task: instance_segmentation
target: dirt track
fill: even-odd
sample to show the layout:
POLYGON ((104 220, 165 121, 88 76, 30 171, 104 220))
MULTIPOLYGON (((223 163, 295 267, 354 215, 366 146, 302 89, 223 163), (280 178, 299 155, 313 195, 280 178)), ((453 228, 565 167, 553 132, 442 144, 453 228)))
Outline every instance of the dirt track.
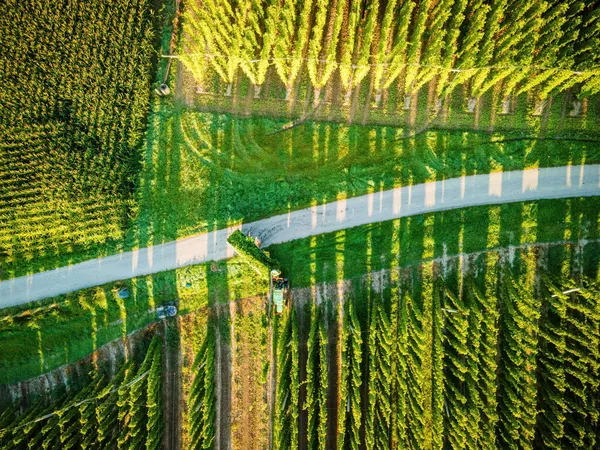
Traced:
POLYGON ((181 448, 181 412, 182 358, 179 339, 180 333, 180 319, 176 318, 171 324, 165 321, 163 322, 164 328, 163 335, 164 339, 163 352, 163 371, 164 377, 163 399, 165 419, 165 434, 163 440, 163 444, 164 448, 173 449, 177 449, 181 448), (167 327, 169 326, 176 327, 177 331, 176 335, 178 339, 174 342, 169 342, 167 327))

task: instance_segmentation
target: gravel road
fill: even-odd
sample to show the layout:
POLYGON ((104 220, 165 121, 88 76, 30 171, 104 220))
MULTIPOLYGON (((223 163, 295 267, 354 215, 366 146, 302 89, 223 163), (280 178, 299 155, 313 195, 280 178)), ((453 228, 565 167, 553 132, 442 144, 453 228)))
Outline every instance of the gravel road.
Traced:
POLYGON ((225 259, 235 255, 225 240, 236 228, 259 237, 263 247, 366 224, 425 213, 466 207, 544 199, 595 196, 600 195, 600 165, 581 165, 526 170, 467 176, 386 190, 295 211, 265 219, 154 246, 87 261, 73 265, 0 282, 0 308, 18 305, 102 284, 200 263, 225 259))

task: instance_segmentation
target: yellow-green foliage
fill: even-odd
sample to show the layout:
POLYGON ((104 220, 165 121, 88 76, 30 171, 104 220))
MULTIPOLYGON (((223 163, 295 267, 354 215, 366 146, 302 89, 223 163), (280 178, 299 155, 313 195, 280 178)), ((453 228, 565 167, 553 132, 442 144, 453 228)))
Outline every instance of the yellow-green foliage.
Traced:
MULTIPOLYGON (((164 424, 160 407, 162 383, 161 346, 162 338, 155 335, 144 352, 129 353, 130 360, 123 363, 112 379, 100 369, 92 371, 83 386, 71 385, 67 393, 52 392, 48 395, 43 395, 28 408, 21 412, 20 404, 9 407, 0 416, 0 448, 7 449, 19 448, 54 449, 96 448, 99 444, 102 448, 153 449, 160 448, 164 424), (143 360, 136 368, 135 359, 143 360)), ((53 390, 61 389, 54 385, 53 390)))
POLYGON ((111 240, 122 238, 128 225, 140 161, 140 150, 149 104, 153 33, 151 2, 118 0, 108 5, 102 0, 50 3, 39 0, 27 1, 9 0, 0 3, 0 29, 4 49, 0 54, 0 65, 5 86, 0 93, 0 240, 0 259, 2 263, 20 263, 79 250, 84 251, 111 240))
MULTIPOLYGON (((250 0, 228 0, 217 4, 210 0, 204 3, 192 2, 187 18, 195 43, 186 41, 184 47, 205 54, 221 78, 231 84, 239 66, 255 86, 263 83, 268 65, 274 64, 289 98, 294 84, 304 65, 315 92, 315 102, 338 68, 341 83, 348 93, 372 73, 376 91, 387 88, 402 75, 400 82, 405 93, 415 93, 427 83, 436 81, 438 95, 446 95, 462 84, 472 81, 468 89, 477 98, 501 82, 504 96, 531 90, 541 98, 577 85, 581 96, 590 96, 598 91, 598 6, 596 2, 546 0, 500 0, 491 2, 480 0, 390 0, 386 2, 353 0, 302 2, 296 0, 256 1, 249 8, 250 0)), ((194 71, 194 61, 183 55, 182 60, 194 71)))

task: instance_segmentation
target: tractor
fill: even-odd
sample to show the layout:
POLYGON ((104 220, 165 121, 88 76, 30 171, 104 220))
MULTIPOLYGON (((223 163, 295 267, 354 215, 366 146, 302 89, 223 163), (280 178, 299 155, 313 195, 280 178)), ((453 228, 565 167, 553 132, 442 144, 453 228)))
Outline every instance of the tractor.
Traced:
POLYGON ((283 278, 280 272, 276 270, 272 270, 271 273, 270 289, 271 293, 271 301, 274 306, 275 310, 275 314, 279 315, 283 313, 283 308, 289 299, 289 282, 287 278, 283 278))

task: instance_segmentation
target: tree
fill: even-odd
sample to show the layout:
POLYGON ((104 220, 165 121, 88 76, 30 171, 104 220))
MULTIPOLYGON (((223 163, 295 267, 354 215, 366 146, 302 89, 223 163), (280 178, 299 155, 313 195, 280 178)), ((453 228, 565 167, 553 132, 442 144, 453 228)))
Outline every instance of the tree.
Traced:
MULTIPOLYGON (((478 72, 477 65, 479 58, 480 46, 483 38, 488 14, 490 10, 490 6, 483 0, 469 0, 465 10, 465 19, 462 25, 463 31, 459 34, 454 67, 458 70, 447 85, 444 85, 444 77, 442 74, 437 91, 439 96, 449 95, 458 86, 466 82, 478 72)), ((460 2, 457 2, 456 7, 459 11, 460 2)), ((458 25, 459 14, 457 15, 456 20, 458 25)))
POLYGON ((282 450, 289 450, 298 448, 298 429, 297 424, 299 412, 298 333, 298 328, 295 309, 292 307, 285 317, 285 322, 278 342, 278 372, 274 434, 275 447, 282 450))
POLYGON ((451 10, 446 34, 446 38, 441 52, 442 56, 440 62, 441 68, 439 72, 436 89, 436 93, 439 98, 444 91, 451 73, 450 71, 454 66, 457 56, 459 41, 461 27, 465 18, 465 11, 467 7, 468 0, 455 0, 451 10))
POLYGON ((469 311, 463 303, 462 299, 446 288, 445 293, 445 302, 444 347, 444 399, 446 413, 444 419, 445 438, 450 448, 478 448, 472 444, 477 442, 478 424, 469 423, 469 409, 466 404, 470 401, 467 392, 467 380, 469 371, 475 371, 469 349, 479 343, 467 341, 469 334, 469 311))
POLYGON ((533 56, 534 65, 540 67, 540 69, 533 68, 525 73, 530 78, 522 84, 516 95, 536 89, 539 98, 543 99, 558 89, 564 89, 576 83, 579 77, 574 74, 574 51, 573 46, 578 36, 581 19, 580 13, 584 3, 580 0, 559 1, 555 0, 549 2, 548 6, 543 15, 543 23, 533 56))
POLYGON ((503 309, 501 317, 501 344, 503 351, 500 360, 500 372, 498 384, 498 409, 499 413, 498 430, 498 439, 501 446, 508 448, 531 447, 533 443, 536 412, 536 394, 535 375, 538 333, 539 301, 530 289, 524 287, 505 272, 502 281, 502 293, 503 309))
POLYGON ((581 13, 581 30, 574 46, 575 50, 575 61, 576 69, 580 71, 586 71, 581 76, 580 80, 582 84, 580 95, 582 97, 588 97, 600 91, 600 53, 598 50, 600 47, 600 2, 597 0, 586 2, 586 4, 581 13))
POLYGON ((405 317, 405 325, 401 323, 401 329, 404 325, 406 332, 405 369, 404 376, 406 388, 402 391, 406 392, 406 409, 404 425, 399 435, 406 435, 402 448, 420 449, 424 440, 424 410, 420 393, 422 389, 424 375, 423 370, 423 356, 425 349, 425 331, 423 327, 423 306, 413 301, 412 296, 407 292, 404 296, 403 313, 405 317))
POLYGON ((347 36, 341 43, 341 47, 340 76, 343 86, 346 90, 346 103, 349 101, 352 90, 357 87, 371 70, 370 62, 371 52, 375 30, 378 22, 379 6, 379 0, 375 0, 368 2, 364 2, 357 0, 350 0, 347 13, 348 17, 348 29, 344 30, 347 36))
POLYGON ((324 448, 326 444, 327 424, 327 390, 328 386, 327 353, 327 335, 323 321, 322 308, 313 305, 311 311, 311 326, 307 346, 308 353, 306 373, 306 397, 303 409, 308 411, 308 423, 307 436, 309 448, 324 448))
POLYGON ((597 433, 599 420, 598 401, 598 394, 600 386, 600 300, 598 293, 598 286, 584 282, 579 284, 566 280, 562 284, 565 290, 579 287, 579 291, 571 293, 566 297, 567 305, 566 317, 563 329, 565 333, 565 376, 566 380, 565 399, 567 406, 567 414, 565 414, 563 447, 580 448, 596 448, 599 442, 597 433))
POLYGON ((536 429, 536 444, 549 449, 561 449, 564 436, 564 425, 567 406, 565 402, 566 379, 565 368, 565 356, 566 344, 564 327, 566 322, 567 306, 567 297, 546 277, 544 276, 545 294, 540 321, 540 331, 537 378, 538 390, 536 429))
POLYGON ((409 93, 416 92, 415 85, 420 67, 421 58, 423 51, 423 36, 426 30, 427 23, 430 15, 433 0, 421 0, 418 4, 415 14, 414 22, 412 28, 409 39, 406 60, 406 74, 404 84, 404 92, 409 93))
POLYGON ((397 78, 406 67, 406 51, 409 43, 408 39, 410 27, 412 20, 412 14, 415 7, 415 0, 400 0, 400 7, 397 0, 389 0, 386 5, 384 14, 380 28, 380 38, 378 43, 374 60, 374 85, 377 90, 377 97, 381 98, 381 91, 388 88, 397 78))
POLYGON ((273 43, 276 38, 277 30, 275 25, 272 21, 266 20, 268 0, 248 0, 245 2, 240 2, 237 13, 237 22, 245 25, 237 27, 237 38, 241 43, 241 54, 240 67, 255 87, 255 96, 259 95, 262 84, 264 83, 267 70, 270 64, 273 43))
POLYGON ((242 8, 236 8, 237 4, 236 0, 205 0, 201 5, 191 1, 189 5, 190 10, 186 11, 185 19, 189 24, 197 44, 192 44, 197 52, 206 54, 209 62, 222 80, 228 83, 228 93, 229 95, 242 58, 242 48, 243 42, 240 36, 247 26, 247 16, 243 7, 248 5, 249 0, 242 0, 239 5, 242 8))
POLYGON ((215 376, 215 341, 216 325, 211 317, 208 323, 205 339, 195 359, 192 370, 196 373, 190 389, 189 399, 190 423, 191 421, 190 437, 191 443, 190 448, 196 450, 214 448, 216 415, 215 376))
POLYGON ((474 74, 471 83, 471 92, 473 96, 479 97, 486 91, 482 88, 491 71, 490 65, 494 62, 494 53, 497 37, 501 30, 501 26, 505 23, 505 11, 508 0, 492 0, 485 24, 479 47, 478 55, 476 61, 477 73, 474 74))
POLYGON ((521 31, 512 33, 514 37, 504 40, 503 36, 498 43, 499 48, 505 47, 506 51, 502 57, 498 57, 498 66, 516 66, 513 68, 499 69, 495 77, 492 77, 489 83, 493 85, 495 80, 503 80, 502 91, 505 97, 513 94, 517 85, 525 79, 529 73, 527 67, 532 65, 534 61, 535 50, 543 23, 543 15, 546 11, 547 5, 546 0, 537 0, 529 3, 526 7, 522 7, 523 3, 519 2, 513 3, 509 9, 508 22, 511 27, 521 31), (503 76, 505 72, 509 72, 507 76, 503 76))
POLYGON ((391 415, 392 409, 390 401, 392 397, 391 386, 391 359, 393 348, 393 344, 390 321, 382 304, 378 301, 372 308, 371 321, 369 332, 369 382, 368 386, 369 400, 365 432, 367 447, 371 449, 385 449, 389 447, 391 439, 391 415))
MULTIPOLYGON (((471 310, 470 319, 470 334, 473 338, 472 342, 476 340, 479 332, 479 350, 476 356, 477 362, 477 380, 473 374, 472 376, 477 385, 477 390, 471 394, 472 403, 479 405, 479 417, 480 428, 478 436, 477 448, 496 446, 496 429, 498 421, 497 402, 497 390, 498 346, 499 332, 498 323, 499 317, 497 297, 497 281, 495 273, 490 273, 485 281, 485 292, 480 291, 473 280, 466 285, 469 293, 469 306, 471 310)), ((493 271, 490 266, 495 263, 492 261, 488 266, 488 271, 493 271)))
POLYGON ((159 344, 158 337, 154 337, 157 343, 151 348, 152 354, 147 355, 151 358, 151 364, 149 369, 146 395, 147 401, 147 414, 146 431, 145 448, 148 450, 156 450, 161 448, 162 442, 161 442, 164 431, 164 425, 162 417, 162 349, 159 344))
POLYGON ((107 448, 113 448, 115 443, 117 434, 116 431, 118 423, 118 415, 119 411, 117 405, 119 398, 119 386, 125 382, 127 375, 133 373, 133 361, 130 360, 122 365, 118 372, 105 389, 109 390, 105 392, 106 398, 97 405, 95 410, 97 423, 98 423, 97 438, 98 443, 107 448))
POLYGON ((272 3, 268 11, 267 19, 270 23, 266 26, 272 30, 277 29, 277 37, 273 45, 274 63, 278 74, 286 88, 286 100, 291 100, 292 89, 302 66, 304 57, 310 34, 310 20, 313 2, 298 0, 279 0, 272 3))
POLYGON ((442 53, 448 30, 452 31, 452 23, 448 24, 447 22, 453 12, 453 6, 456 0, 439 0, 432 4, 427 22, 423 45, 422 53, 419 64, 418 74, 411 88, 412 92, 417 92, 423 86, 434 78, 440 71, 440 67, 442 64, 442 53))
MULTIPOLYGON (((156 394, 156 385, 149 389, 149 383, 160 383, 160 379, 150 380, 151 371, 156 352, 160 352, 161 339, 157 336, 154 336, 150 344, 143 361, 137 370, 136 377, 130 385, 127 400, 129 419, 127 423, 123 428, 119 442, 120 448, 136 449, 142 449, 147 438, 147 423, 156 425, 148 415, 148 406, 149 400, 147 396, 149 391, 156 394)), ((154 431, 158 431, 159 424, 154 431)), ((155 401, 155 398, 149 401, 151 402, 155 401)))

